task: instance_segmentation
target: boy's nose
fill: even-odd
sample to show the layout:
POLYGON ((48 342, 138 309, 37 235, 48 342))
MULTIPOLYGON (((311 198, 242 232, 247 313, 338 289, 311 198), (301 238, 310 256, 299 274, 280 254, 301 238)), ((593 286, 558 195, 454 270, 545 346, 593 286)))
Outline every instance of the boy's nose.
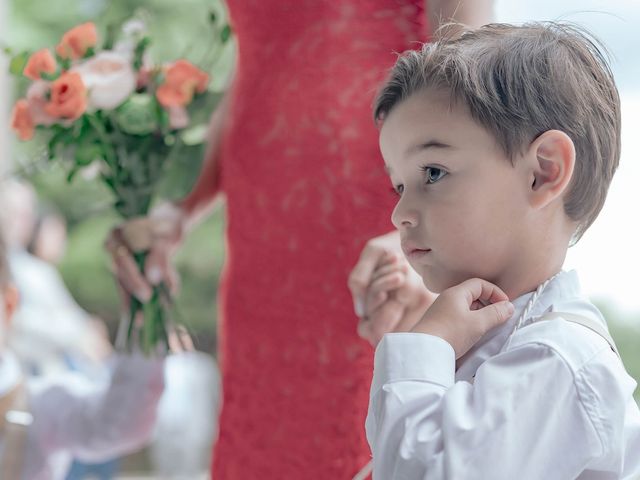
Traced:
POLYGON ((396 228, 400 230, 417 226, 418 222, 418 215, 416 210, 410 207, 401 199, 395 207, 391 217, 391 221, 396 228))

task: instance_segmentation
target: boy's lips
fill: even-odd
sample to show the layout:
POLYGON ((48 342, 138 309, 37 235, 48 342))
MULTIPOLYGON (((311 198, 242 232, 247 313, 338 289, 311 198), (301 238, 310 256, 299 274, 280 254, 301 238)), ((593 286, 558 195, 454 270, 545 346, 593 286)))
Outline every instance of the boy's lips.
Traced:
POLYGON ((402 241, 401 245, 403 252, 408 259, 412 260, 412 259, 416 260, 422 258, 431 251, 431 249, 420 246, 412 242, 408 241, 402 241))

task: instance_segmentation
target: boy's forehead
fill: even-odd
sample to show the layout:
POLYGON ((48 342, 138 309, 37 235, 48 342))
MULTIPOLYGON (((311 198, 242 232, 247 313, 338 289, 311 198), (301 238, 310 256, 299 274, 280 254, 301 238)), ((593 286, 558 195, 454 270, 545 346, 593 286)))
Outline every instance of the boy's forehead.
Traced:
POLYGON ((381 151, 403 149, 393 153, 407 155, 426 148, 443 148, 452 145, 446 139, 452 137, 452 130, 461 131, 476 124, 467 109, 459 108, 459 104, 451 104, 448 94, 440 92, 428 90, 415 93, 395 106, 384 120, 380 129, 379 140, 381 151))

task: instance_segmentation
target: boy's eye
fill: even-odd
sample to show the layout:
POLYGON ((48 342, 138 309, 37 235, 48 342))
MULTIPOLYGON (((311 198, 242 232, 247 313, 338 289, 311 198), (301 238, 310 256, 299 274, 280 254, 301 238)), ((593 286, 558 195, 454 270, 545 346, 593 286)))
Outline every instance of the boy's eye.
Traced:
POLYGON ((425 173, 426 179, 426 183, 429 184, 435 183, 448 174, 442 169, 435 167, 422 167, 422 169, 425 173))

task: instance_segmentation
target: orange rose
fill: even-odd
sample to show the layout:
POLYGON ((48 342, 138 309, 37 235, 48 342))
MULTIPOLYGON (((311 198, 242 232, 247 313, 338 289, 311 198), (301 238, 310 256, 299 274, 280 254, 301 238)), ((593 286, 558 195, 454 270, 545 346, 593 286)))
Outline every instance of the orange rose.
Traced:
POLYGON ((11 117, 11 128, 16 131, 19 138, 24 141, 31 139, 34 133, 34 123, 30 111, 28 101, 25 99, 20 99, 15 105, 11 117))
POLYGON ((84 57, 88 49, 94 47, 97 43, 97 32, 95 24, 91 22, 88 22, 77 26, 65 33, 56 48, 56 52, 61 58, 66 59, 70 58, 76 60, 84 57))
POLYGON ((45 107, 46 113, 55 117, 74 120, 80 117, 85 111, 87 107, 87 90, 79 74, 75 72, 67 72, 51 84, 51 94, 49 103, 45 107))
POLYGON ((157 90, 156 95, 159 103, 166 108, 184 106, 191 102, 195 92, 201 93, 206 90, 209 79, 209 75, 204 72, 185 60, 178 60, 166 69, 165 73, 166 77, 163 83, 157 90))
POLYGON ((25 67, 23 72, 25 76, 33 80, 39 80, 42 73, 52 74, 56 72, 57 66, 55 59, 48 49, 42 49, 31 55, 25 67))

